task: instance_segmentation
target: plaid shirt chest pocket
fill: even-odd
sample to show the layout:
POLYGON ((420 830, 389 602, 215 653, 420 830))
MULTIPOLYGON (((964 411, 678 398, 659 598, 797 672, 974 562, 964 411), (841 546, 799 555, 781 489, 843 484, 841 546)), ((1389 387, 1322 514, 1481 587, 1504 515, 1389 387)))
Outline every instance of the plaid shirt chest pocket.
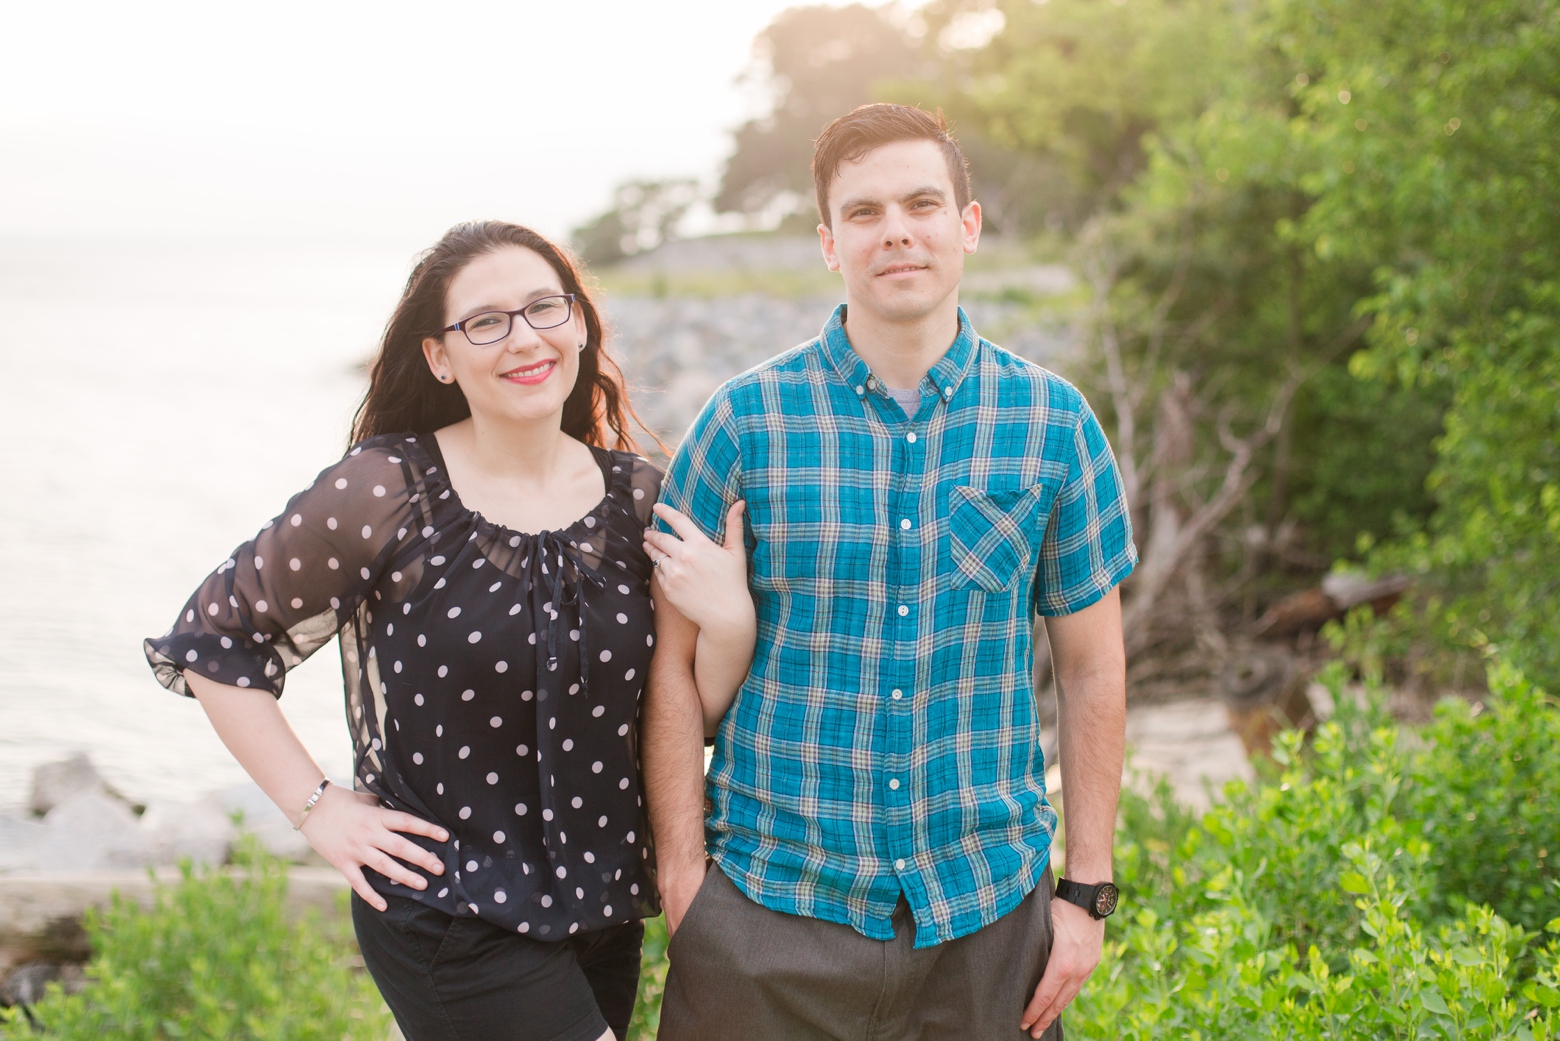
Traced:
POLYGON ((968 486, 951 486, 948 519, 953 589, 975 587, 993 594, 1009 589, 1029 575, 1035 539, 1044 529, 1056 491, 1055 484, 1042 483, 1015 490, 984 491, 968 486))

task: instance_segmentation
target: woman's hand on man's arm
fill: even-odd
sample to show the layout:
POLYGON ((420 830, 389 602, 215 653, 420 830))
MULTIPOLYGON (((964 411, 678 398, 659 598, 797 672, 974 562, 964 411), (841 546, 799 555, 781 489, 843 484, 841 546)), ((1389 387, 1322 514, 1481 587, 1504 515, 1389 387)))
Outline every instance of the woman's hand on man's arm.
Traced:
POLYGON ((713 542, 687 516, 664 504, 654 506, 655 514, 672 527, 676 535, 647 529, 644 548, 656 565, 660 596, 698 629, 692 669, 703 713, 706 734, 713 733, 749 672, 756 642, 756 617, 748 582, 747 559, 742 520, 745 503, 739 500, 727 512, 724 543, 713 542))

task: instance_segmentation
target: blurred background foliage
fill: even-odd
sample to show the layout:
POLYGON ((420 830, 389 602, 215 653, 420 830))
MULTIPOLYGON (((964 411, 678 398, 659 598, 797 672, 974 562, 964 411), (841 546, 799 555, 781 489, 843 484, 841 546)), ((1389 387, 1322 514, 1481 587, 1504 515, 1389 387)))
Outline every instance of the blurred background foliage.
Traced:
POLYGON ((1128 483, 1143 562, 1125 590, 1139 681, 1188 650, 1205 680, 1269 605, 1338 566, 1413 574, 1411 595, 1375 623, 1400 635, 1399 684, 1479 683, 1477 658, 1493 649, 1552 687, 1560 683, 1560 506, 1560 217, 1555 146, 1560 89, 1560 5, 1550 0, 945 0, 918 6, 799 7, 783 13, 757 41, 751 79, 771 101, 770 111, 735 130, 732 156, 708 202, 757 226, 809 233, 814 222, 808 166, 812 139, 828 120, 872 99, 942 108, 967 152, 990 234, 1077 271, 1087 289, 1074 314, 1084 353, 1068 376, 1082 384, 1110 433, 1128 483))

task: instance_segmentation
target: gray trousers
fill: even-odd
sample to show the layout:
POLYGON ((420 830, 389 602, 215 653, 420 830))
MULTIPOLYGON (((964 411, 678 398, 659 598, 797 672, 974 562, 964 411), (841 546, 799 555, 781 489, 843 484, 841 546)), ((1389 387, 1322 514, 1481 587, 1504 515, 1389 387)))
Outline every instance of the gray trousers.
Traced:
MULTIPOLYGON (((658 1041, 793 1041, 927 1041, 1029 1039, 1018 1023, 1043 973, 1053 941, 1050 902, 1054 886, 1050 870, 1016 909, 979 931, 930 948, 914 949, 915 923, 902 899, 893 916, 894 938, 885 942, 866 938, 848 926, 769 910, 746 897, 718 866, 711 868, 671 942, 658 1041)), ((1043 1034, 1044 1041, 1062 1041, 1061 1018, 1043 1034)))

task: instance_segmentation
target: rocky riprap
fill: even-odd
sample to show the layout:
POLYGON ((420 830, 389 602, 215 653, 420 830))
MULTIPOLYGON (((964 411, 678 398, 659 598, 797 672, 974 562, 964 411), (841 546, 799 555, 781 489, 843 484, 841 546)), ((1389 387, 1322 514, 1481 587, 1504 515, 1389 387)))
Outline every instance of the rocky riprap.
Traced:
MULTIPOLYGON (((608 321, 612 330, 611 351, 624 371, 638 416, 670 447, 674 447, 712 393, 726 380, 817 336, 839 301, 823 296, 790 298, 757 293, 708 298, 689 296, 607 296, 608 321)), ((1018 355, 1054 370, 1063 371, 1074 356, 1075 335, 1066 324, 1035 321, 1023 304, 977 299, 964 305, 978 333, 1018 355)))
POLYGON ((225 865, 240 834, 249 833, 270 853, 304 866, 293 871, 289 892, 292 903, 332 910, 335 894, 347 884, 337 872, 326 866, 255 784, 244 785, 186 802, 133 803, 109 786, 86 755, 78 755, 36 767, 28 805, 0 813, 0 1005, 31 1003, 49 981, 58 979, 68 986, 80 985, 79 965, 91 955, 80 918, 88 906, 106 906, 115 892, 143 904, 151 904, 156 884, 178 881, 178 863, 225 865))

